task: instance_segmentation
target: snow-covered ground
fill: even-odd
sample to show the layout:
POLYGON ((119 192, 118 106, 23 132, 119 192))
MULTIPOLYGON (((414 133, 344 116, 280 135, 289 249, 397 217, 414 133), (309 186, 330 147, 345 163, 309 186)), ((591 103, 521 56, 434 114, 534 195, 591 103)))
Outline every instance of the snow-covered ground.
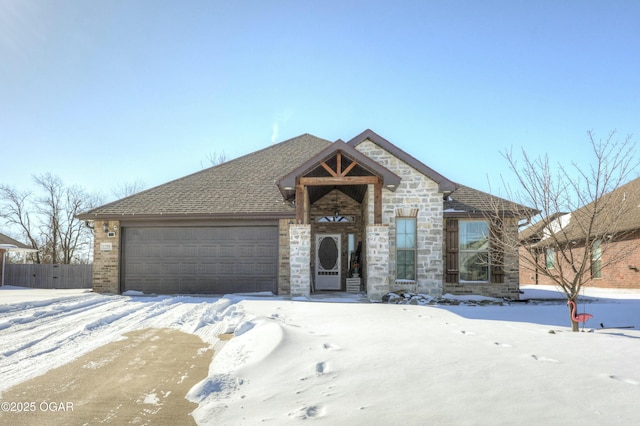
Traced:
POLYGON ((207 378, 193 388, 187 397, 200 405, 193 415, 199 424, 296 424, 308 419, 325 424, 637 424, 640 419, 640 293, 588 290, 578 309, 593 314, 585 333, 570 333, 567 309, 560 294, 550 287, 526 286, 524 297, 537 301, 507 305, 463 303, 420 306, 366 303, 359 295, 329 294, 302 301, 263 295, 237 295, 220 297, 104 296, 81 290, 41 290, 0 287, 0 392, 122 337, 123 333, 149 327, 169 327, 197 335, 217 350, 207 378), (235 335, 223 347, 216 336, 231 332, 235 335))

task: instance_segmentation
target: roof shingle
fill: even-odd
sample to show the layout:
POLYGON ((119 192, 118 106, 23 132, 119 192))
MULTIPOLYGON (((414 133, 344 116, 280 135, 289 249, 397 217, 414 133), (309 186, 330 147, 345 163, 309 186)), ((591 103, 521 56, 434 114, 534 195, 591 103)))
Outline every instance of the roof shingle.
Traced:
POLYGON ((277 181, 301 163, 309 159, 332 143, 308 134, 299 136, 216 166, 192 174, 93 209, 78 216, 82 219, 87 220, 141 216, 146 217, 199 216, 232 217, 236 216, 267 217, 289 214, 295 210, 284 202, 276 184, 277 181))

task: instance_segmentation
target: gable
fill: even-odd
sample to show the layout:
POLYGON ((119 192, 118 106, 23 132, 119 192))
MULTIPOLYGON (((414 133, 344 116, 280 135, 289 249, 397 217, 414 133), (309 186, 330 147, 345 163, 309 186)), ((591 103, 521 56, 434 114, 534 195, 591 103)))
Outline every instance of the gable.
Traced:
POLYGON ((392 155, 438 184, 440 193, 449 193, 453 191, 457 188, 457 184, 429 167, 387 140, 369 129, 368 129, 347 142, 348 145, 355 147, 368 140, 388 152, 392 155))
POLYGON ((296 187, 300 182, 308 186, 310 200, 311 204, 321 198, 336 187, 356 201, 362 202, 366 189, 367 184, 380 182, 384 188, 394 191, 400 183, 400 177, 350 146, 338 140, 282 178, 278 183, 281 193, 285 199, 294 199, 296 187))

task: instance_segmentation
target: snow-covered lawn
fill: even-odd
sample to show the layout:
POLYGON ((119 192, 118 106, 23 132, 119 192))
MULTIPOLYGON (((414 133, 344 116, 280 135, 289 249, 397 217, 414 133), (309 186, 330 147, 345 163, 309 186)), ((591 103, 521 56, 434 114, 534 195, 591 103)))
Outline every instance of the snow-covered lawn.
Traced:
POLYGON ((637 424, 640 418, 640 293, 588 290, 578 309, 593 314, 585 333, 570 333, 567 308, 552 287, 526 286, 524 297, 538 299, 533 303, 513 303, 509 305, 440 304, 435 306, 371 304, 356 296, 333 294, 313 297, 311 301, 297 301, 265 295, 208 297, 103 296, 80 290, 38 290, 4 287, 0 289, 0 392, 68 362, 131 331, 151 327, 167 327, 198 335, 217 351, 207 378, 192 389, 187 398, 200 404, 194 415, 199 424, 296 424, 306 419, 326 424, 637 424), (234 337, 222 346, 217 335, 233 332, 234 337))

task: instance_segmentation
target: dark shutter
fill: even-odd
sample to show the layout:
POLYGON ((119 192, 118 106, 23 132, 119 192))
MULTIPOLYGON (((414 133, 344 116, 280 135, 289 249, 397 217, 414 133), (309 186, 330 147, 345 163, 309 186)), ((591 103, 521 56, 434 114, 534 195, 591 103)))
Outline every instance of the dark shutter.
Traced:
POLYGON ((504 246, 502 234, 503 232, 503 222, 499 220, 490 224, 490 258, 491 265, 490 269, 491 273, 491 283, 504 283, 504 246))
POLYGON ((446 226, 446 267, 445 282, 450 283, 457 283, 459 279, 458 258, 459 249, 458 230, 458 219, 447 219, 446 226))

